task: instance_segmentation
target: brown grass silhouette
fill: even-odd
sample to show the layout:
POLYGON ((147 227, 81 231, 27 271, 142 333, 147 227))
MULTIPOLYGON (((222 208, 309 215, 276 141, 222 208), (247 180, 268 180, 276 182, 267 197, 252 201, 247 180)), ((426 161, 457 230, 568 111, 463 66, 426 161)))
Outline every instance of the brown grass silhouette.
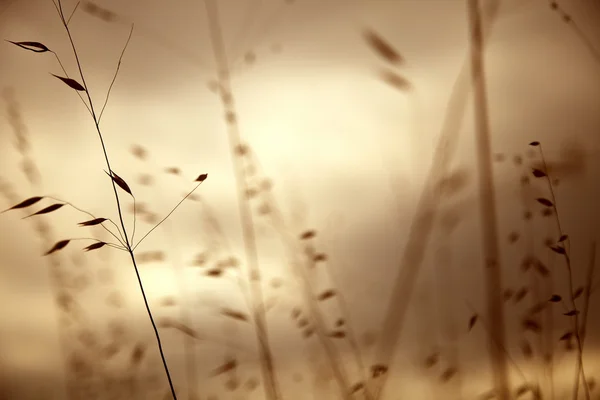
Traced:
MULTIPOLYGON (((79 298, 83 287, 102 284, 62 265, 58 258, 71 242, 91 238, 54 239, 49 226, 43 223, 45 215, 69 208, 87 214, 78 224, 85 229, 103 228, 109 239, 93 239, 84 251, 125 250, 130 254, 170 385, 164 398, 182 397, 183 390, 173 381, 161 345, 158 327, 182 334, 187 399, 219 399, 202 386, 202 378, 223 381, 224 396, 248 396, 260 386, 258 378, 245 373, 244 353, 253 353, 238 343, 231 333, 211 337, 196 321, 191 288, 183 274, 186 268, 197 270, 203 279, 232 279, 247 307, 223 303, 211 309, 215 317, 237 326, 250 326, 256 338, 265 399, 286 399, 270 336, 268 316, 283 295, 270 302, 266 292, 283 287, 299 296, 289 318, 308 347, 312 342, 326 361, 313 367, 317 399, 329 395, 329 382, 334 381, 338 398, 375 400, 384 397, 387 380, 397 372, 393 362, 417 277, 435 230, 440 233, 435 264, 436 276, 427 284, 438 288, 428 308, 438 309, 434 324, 438 330, 422 340, 427 355, 420 362, 435 386, 434 396, 461 400, 470 377, 462 370, 459 343, 464 334, 483 328, 488 339, 495 386, 481 397, 492 399, 555 399, 554 366, 559 362, 554 327, 568 326, 557 342, 577 355, 572 400, 583 390, 586 400, 593 398, 594 380, 584 367, 584 349, 596 259, 596 243, 592 244, 583 285, 575 285, 568 235, 561 230, 554 172, 575 175, 586 169, 575 147, 561 161, 546 161, 539 142, 531 142, 541 155, 526 162, 520 154, 512 159, 518 170, 527 172, 521 177, 524 209, 523 227, 512 230, 506 237, 507 246, 522 246, 524 254, 520 267, 527 279, 515 286, 502 287, 500 272, 500 244, 492 163, 504 161, 504 155, 492 156, 483 57, 485 41, 499 15, 499 1, 491 1, 483 8, 478 0, 467 0, 470 27, 471 69, 462 69, 449 101, 442 130, 395 277, 393 290, 378 339, 367 338, 370 346, 375 345, 375 358, 369 364, 347 303, 332 267, 336 262, 321 244, 322 233, 309 227, 299 233, 290 228, 252 146, 243 140, 231 82, 231 63, 226 56, 216 0, 205 0, 212 48, 217 62, 218 78, 214 87, 221 100, 233 167, 245 254, 244 261, 238 261, 207 201, 192 191, 183 196, 201 206, 206 246, 186 266, 173 237, 165 249, 133 251, 156 228, 163 224, 180 203, 162 220, 149 203, 136 201, 134 187, 112 169, 99 124, 118 74, 125 45, 101 111, 95 109, 78 59, 79 78, 70 78, 57 55, 40 42, 15 42, 11 44, 38 53, 53 52, 66 75, 55 77, 78 94, 93 119, 103 149, 119 215, 119 224, 93 215, 68 202, 40 194, 41 175, 28 151, 28 140, 13 97, 6 96, 17 149, 21 157, 21 167, 36 196, 27 198, 15 194, 8 182, 0 179, 0 194, 17 210, 29 209, 48 199, 53 202, 28 215, 44 243, 59 314, 59 328, 68 381, 67 398, 146 398, 153 389, 162 390, 145 368, 155 366, 149 350, 152 344, 134 335, 123 318, 113 317, 105 327, 91 322, 79 298), (469 184, 470 174, 450 169, 471 88, 474 93, 480 199, 482 211, 486 305, 481 309, 467 302, 471 314, 463 326, 454 324, 458 303, 451 283, 455 278, 453 244, 460 239, 454 232, 462 217, 447 201, 469 184), (157 300, 159 317, 154 321, 138 269, 141 265, 164 261, 174 263, 178 292, 157 300), (266 221, 285 249, 290 279, 266 281, 259 257, 257 225, 266 221), (203 363, 196 346, 203 341, 225 349, 223 360, 203 376, 203 363), (542 240, 534 235, 532 220, 549 221, 548 253, 536 254, 534 244, 542 240), (133 198, 134 229, 130 235, 126 228, 117 187, 133 198), (556 261, 564 261, 569 286, 565 296, 555 291, 556 261), (520 362, 538 361, 543 365, 533 378, 524 374, 520 362), (134 244, 136 217, 153 227, 134 244), (519 314, 516 331, 505 332, 505 315, 513 311, 519 314), (548 197, 535 197, 538 182, 547 182, 548 197), (115 372, 109 363, 118 357, 124 357, 126 367, 115 372), (512 386, 507 377, 512 368, 519 374, 519 383, 512 386), (554 313, 561 305, 563 316, 555 318, 554 313), (508 343, 518 340, 518 352, 508 343), (549 389, 543 388, 544 375, 549 383, 549 389), (112 223, 117 233, 106 227, 112 223)), ((363 39, 386 66, 379 75, 381 81, 403 93, 419 90, 401 70, 408 61, 374 29, 363 30, 363 39)), ((118 315, 125 307, 122 294, 109 287, 104 302, 118 315)), ((117 15, 90 2, 82 3, 84 11, 108 22, 116 19, 117 15)), ((145 167, 135 180, 140 186, 157 187, 158 178, 145 167)), ((55 4, 77 59, 77 54, 68 24, 77 8, 66 17, 60 1, 55 4)), ((549 5, 584 38, 577 26, 555 1, 549 5)), ((163 167, 163 173, 187 183, 179 166, 163 167)), ((148 151, 139 144, 131 150, 137 159, 148 162, 148 151)), ((246 52, 244 62, 255 63, 255 54, 246 52)), ((206 178, 205 173, 196 179, 199 186, 206 178)), ((175 232, 165 224, 171 237, 175 232)), ((590 53, 598 58, 591 44, 590 53)))

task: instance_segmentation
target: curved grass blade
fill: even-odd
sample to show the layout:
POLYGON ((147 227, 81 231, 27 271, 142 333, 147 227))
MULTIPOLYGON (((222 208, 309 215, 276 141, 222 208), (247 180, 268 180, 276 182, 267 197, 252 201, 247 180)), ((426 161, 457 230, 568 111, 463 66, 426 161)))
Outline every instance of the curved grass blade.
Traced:
POLYGON ((64 248, 69 244, 70 240, 62 240, 58 242, 51 248, 51 249, 44 254, 44 255, 48 255, 64 248))
POLYGON ((32 216, 38 215, 45 214, 55 211, 59 209, 65 205, 64 203, 56 203, 54 204, 49 206, 35 213, 23 218, 23 219, 28 218, 32 216))
POLYGON ((379 73, 380 77, 383 81, 385 83, 400 91, 404 92, 409 91, 413 88, 409 80, 398 74, 392 71, 385 70, 381 70, 379 73))
POLYGON ((73 79, 69 78, 60 77, 60 76, 53 74, 51 74, 62 81, 70 87, 78 91, 86 91, 84 87, 79 83, 73 79))
POLYGON ((90 220, 79 223, 77 224, 80 226, 91 226, 98 225, 108 220, 105 218, 96 218, 91 220, 90 220))
POLYGON ((3 213, 10 210, 25 208, 37 203, 38 202, 44 198, 44 197, 40 196, 36 196, 27 199, 1 212, 3 213))
POLYGON ((304 232, 300 235, 300 239, 302 240, 305 240, 313 238, 316 236, 316 232, 313 230, 309 230, 304 232))
POLYGON ((17 42, 6 40, 6 41, 22 48, 28 50, 38 53, 46 52, 50 51, 46 46, 42 44, 42 43, 29 41, 17 42))
POLYGON ((478 316, 479 315, 475 314, 470 317, 468 325, 468 331, 470 332, 476 323, 478 319, 478 316))
POLYGON ((553 202, 545 198, 536 198, 537 202, 547 207, 553 207, 553 202))
POLYGON ((108 243, 102 242, 96 242, 98 243, 94 243, 84 248, 83 250, 87 252, 93 250, 98 249, 106 245, 108 243))
POLYGON ((558 302, 562 301, 562 297, 559 295, 555 294, 554 293, 548 301, 551 302, 558 302))
POLYGON ((331 289, 329 289, 320 294, 317 298, 318 300, 323 301, 333 297, 336 295, 336 291, 331 289))
POLYGON ((387 61, 393 64, 401 64, 404 60, 402 56, 390 44, 377 33, 374 31, 369 29, 364 31, 363 36, 366 41, 375 52, 381 57, 387 61))
POLYGON ((244 322, 250 321, 248 317, 245 313, 235 310, 225 308, 223 309, 219 312, 223 315, 228 317, 234 319, 241 321, 246 321, 244 322))
POLYGON ((224 374, 233 370, 237 367, 237 360, 232 358, 227 361, 223 364, 216 368, 212 370, 211 376, 218 376, 224 374))
POLYGON ((126 182, 113 171, 110 172, 112 173, 109 173, 105 171, 110 178, 122 189, 132 196, 133 196, 131 190, 126 182))

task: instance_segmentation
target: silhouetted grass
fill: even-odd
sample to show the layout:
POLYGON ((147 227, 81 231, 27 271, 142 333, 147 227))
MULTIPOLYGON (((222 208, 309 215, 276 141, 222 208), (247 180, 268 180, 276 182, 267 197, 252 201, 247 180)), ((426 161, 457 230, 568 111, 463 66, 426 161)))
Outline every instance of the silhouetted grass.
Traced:
MULTIPOLYGON (((258 219, 267 220, 284 245, 294 281, 271 281, 272 289, 285 285, 301 292, 302 303, 292 308, 291 319, 306 342, 314 338, 326 360, 326 373, 314 367, 317 397, 328 396, 328 380, 335 381, 339 398, 375 400, 383 397, 386 381, 395 371, 392 364, 414 286, 433 231, 438 227, 444 237, 435 260, 437 275, 431 283, 440 288, 436 305, 440 320, 439 342, 446 340, 451 344, 431 350, 421 364, 441 386, 434 395, 462 400, 469 377, 462 367, 458 345, 459 332, 472 330, 482 326, 488 336, 495 386, 481 398, 506 400, 512 398, 554 399, 554 378, 555 348, 553 303, 564 304, 565 320, 573 326, 558 339, 569 352, 576 343, 577 362, 572 398, 577 400, 581 380, 586 398, 590 400, 594 379, 586 377, 583 355, 595 263, 595 242, 591 248, 584 286, 574 286, 568 235, 562 232, 555 195, 556 184, 538 143, 542 158, 520 184, 531 188, 530 178, 546 179, 551 197, 525 200, 524 233, 517 229, 510 232, 507 238, 509 246, 526 239, 521 270, 530 275, 515 287, 502 288, 500 276, 500 249, 496 217, 495 196, 483 57, 485 21, 488 29, 497 17, 499 1, 491 1, 483 14, 478 0, 467 0, 470 21, 471 78, 464 67, 455 84, 430 170, 409 233, 373 362, 367 364, 352 322, 352 313, 330 265, 331 257, 320 245, 320 233, 311 228, 297 233, 290 229, 271 189, 272 182, 263 175, 251 146, 242 140, 230 77, 230 62, 226 58, 216 0, 205 0, 209 21, 209 33, 218 68, 218 80, 214 86, 223 106, 235 178, 245 253, 245 278, 239 262, 229 247, 219 223, 203 198, 190 192, 183 198, 201 203, 208 245, 189 264, 205 279, 234 278, 249 312, 235 306, 221 305, 212 310, 220 319, 253 326, 257 339, 265 396, 269 400, 286 399, 279 386, 280 377, 269 339, 267 317, 269 303, 264 299, 265 283, 260 266, 256 232, 258 219), (486 292, 485 312, 469 304, 471 316, 463 328, 453 324, 456 288, 448 288, 455 272, 448 269, 453 265, 452 250, 457 218, 443 208, 444 202, 465 186, 465 176, 449 169, 465 110, 470 85, 474 92, 480 198, 482 213, 486 292), (541 218, 555 218, 558 234, 548 244, 553 254, 535 254, 534 235, 531 222, 541 203, 541 218), (565 259, 568 281, 567 301, 554 291, 555 268, 540 261, 545 255, 551 261, 559 257, 565 259), (541 386, 541 376, 527 377, 518 361, 541 363, 549 376, 550 394, 541 386), (519 312, 517 329, 505 337, 504 319, 509 310, 519 312), (339 346, 348 345, 358 374, 351 374, 339 346), (511 368, 517 371, 520 383, 510 386, 507 375, 511 368), (518 339, 518 357, 509 343, 512 335, 518 339), (324 305, 336 303, 333 317, 325 312, 324 305), (580 297, 584 302, 581 312, 575 301, 580 297), (256 173, 250 178, 249 167, 256 173)), ((99 250, 105 246, 129 252, 155 334, 170 388, 167 397, 177 397, 161 344, 158 327, 175 330, 183 334, 188 400, 196 399, 201 378, 224 379, 224 391, 231 394, 252 393, 260 384, 253 376, 243 380, 240 373, 242 348, 228 338, 212 337, 196 328, 190 288, 183 276, 183 256, 175 259, 179 293, 160 299, 161 313, 177 307, 178 317, 163 316, 155 324, 138 270, 142 263, 170 261, 169 254, 179 251, 173 243, 166 249, 133 252, 147 234, 135 243, 135 217, 153 225, 148 234, 165 221, 147 203, 137 202, 128 183, 112 170, 99 124, 118 73, 125 46, 102 108, 97 115, 78 59, 79 79, 54 75, 78 94, 92 116, 103 150, 117 205, 120 227, 110 219, 97 217, 65 201, 48 196, 35 196, 21 202, 1 180, 0 193, 17 209, 29 208, 46 199, 55 202, 30 215, 45 242, 49 259, 54 260, 58 252, 77 239, 49 240, 48 227, 41 223, 43 216, 69 206, 92 218, 78 223, 82 227, 100 226, 111 234, 116 243, 95 239, 84 251, 99 250), (211 368, 208 377, 201 376, 195 345, 203 340, 227 348, 223 362, 211 368), (117 186, 133 198, 134 229, 130 236, 126 231, 117 186), (112 223, 117 233, 103 226, 112 223)), ((103 335, 82 317, 75 291, 57 279, 53 286, 59 309, 77 322, 77 350, 64 354, 69 376, 77 387, 69 392, 69 398, 100 398, 96 377, 101 379, 108 398, 141 398, 151 383, 139 380, 149 344, 139 340, 124 340, 126 329, 117 319, 110 321, 108 335, 103 335), (127 369, 118 376, 112 376, 105 362, 119 353, 127 353, 127 369)), ((379 76, 382 82, 405 93, 419 89, 400 71, 406 61, 392 45, 373 30, 365 30, 362 37, 386 65, 379 76)), ((30 183, 39 182, 40 176, 27 150, 27 138, 21 132, 16 116, 12 121, 23 170, 30 183)), ((83 10, 108 22, 117 16, 86 1, 83 10)), ((68 24, 77 7, 67 17, 59 0, 55 5, 77 58, 68 24)), ((39 53, 53 52, 40 42, 11 42, 17 46, 39 53)), ((105 301, 116 310, 123 307, 120 293, 111 291, 105 301)), ((136 181, 141 185, 154 186, 157 178, 145 169, 136 181)), ((179 167, 166 167, 163 172, 185 180, 179 167)), ((138 159, 146 161, 147 151, 139 145, 132 150, 138 159)), ((568 24, 573 22, 555 2, 550 3, 568 24)), ((519 167, 524 163, 520 155, 512 159, 519 167)), ((244 60, 254 63, 254 54, 248 53, 244 60)), ((202 183, 207 175, 200 175, 196 181, 202 183)))
MULTIPOLYGON (((69 77, 58 55, 40 42, 10 42, 22 48, 38 53, 52 52, 55 56, 66 76, 64 77, 52 74, 78 93, 81 100, 90 113, 99 138, 108 170, 107 174, 111 180, 118 213, 121 231, 117 227, 121 240, 113 235, 121 245, 113 245, 99 240, 84 249, 87 251, 99 249, 105 245, 109 245, 125 250, 129 253, 136 275, 149 318, 153 327, 158 347, 166 374, 173 399, 177 399, 174 387, 164 354, 158 330, 151 312, 138 269, 134 253, 134 249, 147 235, 141 238, 136 245, 133 241, 135 233, 135 218, 134 222, 133 233, 129 236, 123 219, 121 203, 117 190, 117 186, 131 196, 135 202, 135 198, 128 184, 118 175, 112 169, 100 125, 100 121, 110 96, 110 92, 118 74, 122 59, 133 32, 133 25, 128 39, 119 58, 117 67, 103 106, 99 113, 94 106, 75 44, 69 27, 69 23, 77 8, 78 4, 68 18, 63 9, 62 0, 57 0, 53 3, 67 35, 76 61, 80 83, 75 79, 69 77), (79 92, 85 93, 85 98, 79 92)), ((72 241, 78 239, 65 239, 57 242, 44 255, 49 255, 64 248, 72 241)), ((11 209, 27 208, 41 200, 44 196, 39 196, 14 205, 11 209)), ((55 211, 62 207, 66 203, 56 203, 31 215, 43 214, 55 211)), ((86 360, 79 357, 71 360, 78 372, 86 368, 86 360)), ((139 344, 134 350, 132 361, 137 364, 142 357, 143 351, 139 344)), ((109 219, 98 219, 94 216, 94 220, 86 221, 80 224, 84 226, 89 225, 102 224, 109 219)), ((201 175, 196 179, 198 183, 197 187, 206 179, 206 175, 201 175)), ((148 234, 154 229, 153 227, 148 234)))

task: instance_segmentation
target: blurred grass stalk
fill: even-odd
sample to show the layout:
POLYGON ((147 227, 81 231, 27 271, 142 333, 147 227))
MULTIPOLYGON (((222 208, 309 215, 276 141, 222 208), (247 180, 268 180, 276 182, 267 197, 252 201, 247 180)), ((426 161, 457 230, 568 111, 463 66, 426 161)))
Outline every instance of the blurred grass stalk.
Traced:
MULTIPOLYGON (((6 104, 9 124, 15 136, 15 147, 22 159, 22 169, 31 187, 36 190, 41 190, 42 183, 38 168, 30 154, 30 148, 27 128, 22 118, 20 107, 16 99, 12 88, 5 88, 2 93, 6 104)), ((63 371, 65 375, 64 388, 67 399, 73 398, 74 388, 68 383, 69 379, 67 368, 67 362, 69 354, 69 341, 65 326, 61 319, 65 310, 57 305, 57 330, 60 352, 63 357, 63 371)), ((48 257, 50 285, 51 293, 56 302, 68 290, 64 280, 66 273, 63 269, 58 254, 52 254, 48 257)), ((35 230, 39 235, 44 249, 50 248, 55 241, 53 237, 50 225, 42 219, 31 219, 35 230)), ((6 197, 12 203, 17 203, 19 199, 6 197)))
POLYGON ((573 270, 571 259, 570 238, 563 232, 560 219, 554 187, 548 171, 548 165, 545 158, 542 145, 538 142, 533 142, 529 144, 538 147, 541 159, 543 170, 543 176, 547 182, 549 192, 551 196, 551 206, 555 219, 557 232, 559 237, 558 244, 554 246, 549 247, 564 256, 565 264, 567 270, 568 282, 569 299, 571 303, 571 311, 563 315, 569 316, 572 321, 573 327, 572 331, 576 340, 577 346, 577 364, 576 368, 577 374, 573 390, 573 400, 578 400, 579 380, 579 376, 582 376, 586 400, 590 400, 590 394, 583 366, 583 350, 578 317, 579 313, 575 300, 573 270))
MULTIPOLYGON (((596 264, 596 251, 597 243, 595 239, 591 244, 590 253, 590 257, 586 275, 584 298, 584 303, 582 313, 581 327, 579 327, 580 343, 580 351, 583 352, 584 344, 586 336, 591 294, 596 264)), ((579 391, 580 380, 586 391, 586 396, 589 397, 588 381, 586 382, 583 366, 582 353, 578 359, 578 360, 574 385, 573 392, 573 399, 577 400, 579 391)))
POLYGON ((213 0, 204 0, 207 15, 210 40, 218 71, 219 92, 225 114, 229 142, 236 183, 238 202, 245 252, 251 297, 253 318, 258 342, 258 348, 266 400, 281 400, 281 393, 275 373, 274 360, 269 340, 262 286, 254 226, 251 209, 245 198, 248 186, 244 173, 244 167, 235 150, 242 145, 237 118, 236 109, 231 88, 230 73, 222 35, 222 31, 217 3, 213 0))
MULTIPOLYGON (((466 63, 462 68, 454 84, 445 115, 440 135, 432 159, 432 165, 427 176, 424 188, 417 203, 417 207, 400 263, 398 274, 395 279, 382 328, 381 336, 375 356, 375 366, 389 366, 393 359, 418 274, 424 258, 426 247, 433 229, 438 207, 442 200, 442 192, 439 188, 438 183, 448 171, 454 153, 458 144, 459 131, 463 121, 469 95, 470 83, 466 63)), ((489 35, 493 24, 496 20, 499 13, 499 0, 492 0, 486 5, 485 14, 488 25, 485 34, 489 35)), ((372 388, 374 400, 378 400, 384 392, 389 373, 372 378, 372 388)))
MULTIPOLYGON (((49 49, 45 45, 36 42, 12 43, 18 46, 32 51, 32 48, 23 47, 23 43, 34 47, 33 51, 40 52, 50 52, 54 54, 66 77, 55 76, 76 92, 92 117, 94 127, 99 139, 108 171, 104 171, 110 176, 122 233, 122 248, 128 252, 135 272, 147 313, 153 328, 158 348, 169 385, 171 396, 176 400, 176 394, 164 353, 159 333, 150 308, 135 258, 134 252, 133 235, 128 235, 124 221, 122 208, 117 189, 117 185, 135 199, 127 184, 119 177, 112 170, 104 138, 100 126, 100 121, 105 107, 108 102, 113 84, 118 74, 121 61, 133 32, 133 25, 126 44, 122 52, 111 84, 107 92, 105 101, 100 113, 94 106, 79 56, 68 22, 77 10, 79 3, 67 18, 63 8, 62 0, 53 0, 53 4, 68 37, 69 42, 77 67, 77 73, 82 83, 70 78, 57 54, 49 49), (80 92, 85 93, 86 102, 80 92)), ((46 255, 50 254, 65 247, 72 239, 59 241, 46 255)))
POLYGON ((485 289, 487 297, 487 315, 490 327, 488 344, 492 366, 495 392, 498 400, 509 400, 511 396, 508 372, 507 356, 500 348, 506 348, 505 318, 502 297, 502 275, 499 250, 497 215, 491 146, 491 137, 488 110, 488 104, 485 72, 483 26, 479 0, 467 0, 467 7, 469 26, 471 66, 471 75, 474 99, 474 111, 477 161, 479 174, 479 196, 481 212, 485 284, 485 289))

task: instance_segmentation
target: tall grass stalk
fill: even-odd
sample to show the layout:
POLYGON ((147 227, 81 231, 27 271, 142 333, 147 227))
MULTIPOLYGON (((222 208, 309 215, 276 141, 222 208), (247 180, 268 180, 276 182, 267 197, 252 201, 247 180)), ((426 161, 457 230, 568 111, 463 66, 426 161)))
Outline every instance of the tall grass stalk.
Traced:
MULTIPOLYGON (((553 275, 549 273, 541 278, 534 265, 538 260, 534 255, 535 251, 534 243, 536 238, 533 220, 534 216, 531 210, 531 203, 534 201, 531 196, 531 182, 529 176, 529 170, 524 174, 522 174, 520 183, 522 196, 521 201, 523 208, 523 232, 524 242, 523 246, 524 254, 524 258, 521 264, 521 273, 525 274, 529 274, 529 279, 531 291, 530 302, 531 310, 546 302, 552 292, 548 293, 546 281, 553 279, 553 275)), ((538 362, 539 364, 536 376, 536 384, 542 394, 542 386, 540 381, 548 371, 546 359, 546 354, 552 353, 554 345, 553 338, 550 326, 552 326, 550 319, 548 325, 543 322, 543 332, 537 336, 538 362), (551 346, 547 349, 549 343, 551 346)), ((548 318, 552 318, 552 309, 546 306, 542 312, 548 318)), ((547 375, 549 387, 553 386, 551 374, 547 375)))
MULTIPOLYGON (((592 284, 594 279, 596 264, 596 256, 597 244, 595 240, 591 245, 590 252, 590 257, 588 267, 586 274, 586 283, 584 295, 584 304, 582 310, 582 316, 581 327, 579 328, 582 352, 583 350, 587 329, 587 325, 590 303, 592 284)), ((579 357, 577 368, 573 395, 573 399, 577 400, 578 395, 580 376, 582 379, 582 383, 587 390, 588 385, 583 374, 583 366, 582 359, 579 357)))
MULTIPOLYGON (((314 240, 315 231, 305 231, 300 236, 300 241, 304 243, 300 249, 297 236, 288 229, 282 210, 271 190, 266 192, 265 196, 270 210, 269 214, 271 223, 285 248, 292 267, 292 273, 298 282, 304 298, 304 304, 308 309, 309 315, 313 320, 316 335, 323 349, 328 363, 340 392, 341 397, 345 398, 359 391, 361 386, 363 387, 365 400, 372 400, 369 388, 366 384, 368 380, 368 375, 354 331, 352 327, 351 317, 343 294, 328 262, 317 262, 317 253, 310 241, 314 240), (326 269, 327 274, 332 282, 331 289, 335 290, 335 294, 341 313, 341 317, 345 322, 346 337, 357 364, 362 381, 354 385, 351 384, 339 353, 328 334, 328 330, 326 318, 319 305, 316 292, 309 272, 316 270, 317 264, 326 269)), ((253 159, 255 166, 260 164, 258 159, 253 159)))
MULTIPOLYGON (((555 379, 555 367, 556 363, 555 344, 555 339, 553 334, 555 325, 555 318, 553 309, 551 307, 547 307, 545 311, 545 328, 544 332, 545 336, 546 353, 544 355, 544 361, 546 365, 549 379, 550 400, 554 400, 556 388, 555 379)), ((555 279, 554 274, 550 274, 545 286, 544 296, 547 300, 554 293, 555 289, 555 279)), ((552 269, 556 260, 553 254, 548 254, 547 266, 552 269)), ((549 228, 549 229, 549 235, 555 230, 549 228)))
MULTIPOLYGON (((174 273, 181 303, 179 306, 179 317, 182 323, 186 326, 194 329, 193 316, 191 312, 194 303, 190 300, 191 294, 189 289, 186 284, 185 269, 180 253, 177 249, 177 243, 169 221, 165 221, 166 234, 171 242, 170 248, 176 252, 177 256, 175 260, 174 273)), ((188 388, 187 396, 188 400, 194 400, 198 398, 198 389, 196 383, 198 375, 198 371, 195 353, 195 338, 188 334, 183 334, 183 349, 184 353, 186 381, 188 388)))
MULTIPOLYGON (((438 186, 439 182, 449 170, 450 163, 458 144, 459 131, 462 124, 469 94, 470 82, 467 66, 465 62, 454 84, 447 108, 438 142, 433 154, 431 167, 426 178, 424 188, 419 198, 404 250, 400 261, 397 275, 394 281, 392 292, 384 318, 381 336, 377 346, 375 357, 375 366, 389 366, 393 359, 408 308, 409 303, 422 262, 430 235, 433 229, 438 206, 442 200, 442 196, 438 186)), ((382 396, 389 375, 387 373, 373 378, 373 398, 377 400, 382 396)), ((488 22, 488 29, 485 34, 490 34, 492 25, 497 18, 500 4, 497 0, 489 1, 486 14, 488 22)))
POLYGON ((364 381, 365 400, 372 400, 371 388, 367 385, 369 377, 368 372, 355 330, 353 320, 348 302, 344 294, 338 277, 334 270, 333 266, 328 262, 325 267, 325 269, 333 286, 337 292, 336 298, 342 317, 345 321, 346 331, 349 346, 354 356, 359 372, 360 376, 364 381))
MULTIPOLYGON (((338 351, 327 336, 327 323, 318 306, 312 284, 308 272, 316 267, 314 256, 310 250, 306 250, 304 263, 297 254, 298 250, 294 243, 294 238, 288 237, 282 228, 280 232, 281 237, 286 247, 293 269, 293 274, 299 282, 304 299, 305 305, 308 307, 309 315, 312 318, 317 338, 323 349, 325 357, 332 372, 339 391, 340 398, 347 400, 352 399, 351 388, 352 386, 346 372, 341 358, 338 351)), ((277 225, 284 223, 277 221, 277 225)))
MULTIPOLYGON (((150 319, 155 335, 162 362, 166 373, 170 389, 173 399, 177 399, 175 390, 167 364, 159 333, 151 311, 137 265, 132 245, 129 240, 122 213, 122 210, 115 180, 111 178, 111 182, 116 202, 120 225, 124 236, 126 247, 132 261, 146 310, 150 319)), ((61 20, 66 31, 74 54, 79 72, 91 112, 95 128, 98 134, 109 173, 113 172, 107 150, 100 127, 100 122, 95 109, 93 103, 85 78, 76 48, 69 28, 64 16, 61 0, 57 0, 58 6, 58 10, 61 20)))
MULTIPOLYGON (((535 237, 534 228, 532 221, 533 215, 530 210, 530 204, 532 200, 529 195, 528 190, 522 200, 523 208, 527 214, 524 220, 524 227, 525 237, 524 252, 528 266, 528 272, 530 279, 531 294, 530 298, 531 302, 530 307, 534 307, 546 300, 549 296, 542 295, 544 287, 544 282, 540 283, 540 279, 537 272, 535 268, 531 268, 531 261, 534 256, 535 251, 534 244, 535 237)), ((541 388, 540 380, 545 371, 545 364, 543 356, 546 353, 545 348, 544 334, 540 334, 537 338, 538 358, 539 366, 536 375, 536 385, 541 388)), ((521 185, 530 188, 530 180, 528 179, 521 185)), ((550 273, 549 275, 542 279, 554 279, 550 273)), ((544 323, 543 325, 546 328, 544 333, 548 335, 548 330, 544 323)), ((550 333, 550 342, 552 343, 552 336, 550 333)), ((528 178, 528 173, 525 177, 528 178)))
POLYGON ((570 240, 563 232, 558 209, 554 186, 548 174, 548 169, 543 150, 542 144, 534 142, 536 147, 538 147, 545 177, 551 197, 552 205, 559 237, 559 241, 563 241, 564 245, 560 245, 554 248, 558 248, 562 249, 561 253, 564 257, 565 263, 567 269, 569 298, 573 313, 572 317, 573 325, 573 333, 575 337, 577 345, 577 369, 578 373, 576 381, 574 382, 573 395, 573 400, 577 400, 579 387, 579 374, 581 374, 585 391, 585 396, 586 400, 590 400, 590 394, 583 366, 583 348, 579 325, 579 312, 575 300, 574 293, 573 274, 570 251, 570 240))
MULTIPOLYGON (((122 229, 122 238, 121 245, 128 252, 133 265, 146 310, 154 331, 158 347, 173 399, 177 399, 175 390, 166 360, 157 326, 152 315, 133 251, 135 247, 127 232, 123 217, 122 208, 117 189, 117 185, 130 194, 135 199, 126 183, 114 173, 111 167, 107 149, 100 126, 100 120, 109 98, 111 90, 119 70, 123 55, 133 32, 133 26, 120 58, 104 104, 99 114, 94 106, 79 57, 69 25, 70 19, 74 15, 75 9, 67 18, 65 14, 61 0, 52 1, 68 37, 69 41, 76 63, 81 83, 69 78, 57 54, 38 42, 34 42, 33 46, 28 42, 14 44, 36 52, 49 52, 53 53, 67 77, 57 77, 70 87, 75 90, 91 115, 102 149, 114 193, 120 224, 119 235, 122 229), (79 92, 84 92, 87 103, 79 92)), ((64 248, 70 240, 58 242, 47 254, 64 248)), ((108 243, 100 242, 98 248, 108 243)), ((139 244, 147 235, 138 242, 139 244)), ((92 247, 87 250, 95 249, 92 247)), ((198 181, 202 183, 203 179, 198 181)))
POLYGON ((494 386, 499 400, 508 400, 511 398, 506 354, 498 348, 506 346, 504 312, 502 298, 502 279, 498 235, 497 214, 491 148, 491 134, 489 125, 487 91, 485 79, 484 44, 482 20, 479 0, 467 0, 467 8, 470 33, 471 71, 473 89, 477 161, 479 173, 479 196, 481 212, 485 284, 487 299, 487 314, 490 326, 489 348, 494 378, 494 386))
POLYGON ((281 398, 279 384, 276 378, 273 355, 270 347, 259 264, 257 247, 252 214, 249 203, 245 199, 248 187, 245 176, 243 163, 236 151, 242 144, 237 118, 237 114, 232 91, 229 68, 223 40, 218 7, 215 0, 204 0, 208 21, 209 36, 218 71, 219 91, 225 115, 232 161, 235 173, 238 202, 247 266, 248 277, 253 305, 252 311, 258 343, 259 356, 264 384, 265 395, 267 400, 276 400, 281 398))
MULTIPOLYGON (((302 250, 298 242, 298 237, 287 228, 283 212, 271 190, 264 190, 265 203, 270 207, 268 215, 272 226, 278 235, 285 249, 290 262, 293 275, 296 279, 303 296, 304 304, 308 311, 308 317, 312 319, 315 334, 324 352, 325 357, 339 390, 340 398, 348 399, 363 389, 365 400, 371 400, 370 392, 365 383, 368 379, 357 341, 351 326, 350 318, 346 310, 342 310, 342 317, 346 321, 345 328, 347 338, 361 373, 362 381, 352 386, 337 347, 332 342, 332 338, 328 336, 330 332, 325 316, 318 303, 316 292, 309 272, 316 270, 317 264, 324 264, 321 262, 317 262, 315 250, 311 244, 305 244, 312 239, 305 236, 307 232, 302 233, 299 240, 305 243, 302 250)), ((333 290, 337 291, 335 297, 343 309, 343 295, 339 289, 339 285, 333 284, 333 290)), ((252 153, 251 165, 255 168, 262 167, 256 155, 252 153)), ((312 231, 310 236, 317 234, 312 231)), ((327 269, 331 278, 331 271, 327 269)))
POLYGON ((451 229, 447 229, 445 233, 446 236, 438 247, 436 256, 434 274, 433 285, 437 306, 437 316, 441 319, 439 331, 441 339, 446 341, 446 346, 441 346, 444 350, 449 366, 455 368, 456 372, 455 376, 452 378, 451 387, 447 389, 447 396, 454 400, 460 400, 464 398, 464 372, 459 368, 460 360, 460 349, 458 343, 459 338, 456 323, 455 300, 452 294, 458 289, 455 269, 457 264, 454 260, 453 243, 453 233, 451 229))

